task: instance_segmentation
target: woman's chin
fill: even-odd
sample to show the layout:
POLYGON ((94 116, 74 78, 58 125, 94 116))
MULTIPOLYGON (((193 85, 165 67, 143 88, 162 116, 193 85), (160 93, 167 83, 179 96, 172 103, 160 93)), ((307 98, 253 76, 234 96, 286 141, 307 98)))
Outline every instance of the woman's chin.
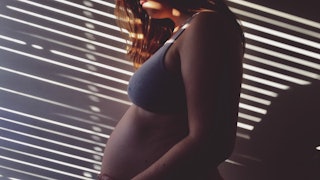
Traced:
POLYGON ((163 7, 160 3, 152 1, 140 1, 140 3, 145 10, 150 9, 154 10, 158 10, 158 11, 162 9, 163 7))

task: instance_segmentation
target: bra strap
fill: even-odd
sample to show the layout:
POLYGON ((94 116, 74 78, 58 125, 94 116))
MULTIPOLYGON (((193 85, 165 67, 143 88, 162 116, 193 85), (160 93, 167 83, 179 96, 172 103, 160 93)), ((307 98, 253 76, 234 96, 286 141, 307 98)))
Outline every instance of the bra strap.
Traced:
POLYGON ((185 28, 186 30, 189 25, 191 21, 194 17, 200 13, 201 12, 198 12, 194 14, 189 18, 184 22, 186 23, 182 23, 184 24, 180 26, 182 26, 169 40, 165 43, 171 43, 175 41, 182 33, 183 31, 184 33, 185 28))

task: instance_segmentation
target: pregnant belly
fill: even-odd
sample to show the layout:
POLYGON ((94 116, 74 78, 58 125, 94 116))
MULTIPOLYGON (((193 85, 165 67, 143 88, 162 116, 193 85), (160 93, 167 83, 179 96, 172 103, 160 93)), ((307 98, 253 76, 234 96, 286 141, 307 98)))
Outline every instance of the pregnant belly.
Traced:
POLYGON ((138 107, 133 105, 125 114, 118 124, 107 143, 104 153, 101 172, 109 175, 117 179, 130 179, 148 167, 170 149, 175 144, 187 135, 187 120, 181 116, 158 115, 145 111, 138 107))

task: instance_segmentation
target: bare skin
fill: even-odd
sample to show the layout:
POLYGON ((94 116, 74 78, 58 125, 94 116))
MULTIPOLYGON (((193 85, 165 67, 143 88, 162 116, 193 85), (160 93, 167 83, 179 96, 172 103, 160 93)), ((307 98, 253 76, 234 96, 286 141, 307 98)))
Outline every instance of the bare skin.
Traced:
MULTIPOLYGON (((241 68, 242 50, 236 27, 231 23, 222 23, 227 20, 213 12, 203 12, 196 16, 185 31, 170 48, 165 57, 165 64, 169 71, 182 73, 186 90, 188 114, 172 114, 166 115, 149 112, 135 105, 131 106, 120 121, 111 136, 105 149, 101 173, 105 173, 114 179, 154 179, 190 179, 217 180, 221 179, 216 167, 232 153, 235 136, 241 78, 241 68), (226 93, 229 99, 227 103, 220 99, 221 93, 218 89, 222 82, 227 82, 229 88, 226 93), (227 76, 222 72, 224 63, 228 63, 227 76)), ((158 14, 153 15, 163 18, 170 18, 179 25, 192 15, 186 14, 174 15, 172 9, 166 7, 158 14)))
POLYGON ((181 115, 160 115, 148 112, 134 105, 132 105, 125 114, 117 126, 111 137, 108 141, 107 145, 105 149, 102 171, 116 179, 130 179, 151 165, 175 144, 188 134, 188 128, 186 118, 181 115))

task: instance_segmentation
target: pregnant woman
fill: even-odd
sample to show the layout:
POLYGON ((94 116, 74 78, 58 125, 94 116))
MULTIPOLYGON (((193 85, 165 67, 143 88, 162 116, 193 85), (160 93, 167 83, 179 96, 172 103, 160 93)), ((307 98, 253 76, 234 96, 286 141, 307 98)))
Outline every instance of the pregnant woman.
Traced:
POLYGON ((239 98, 242 75, 242 63, 244 44, 243 34, 235 16, 229 9, 223 0, 116 0, 115 14, 119 25, 128 37, 128 56, 133 62, 137 70, 129 81, 128 94, 133 104, 129 108, 117 125, 106 145, 99 180, 190 180, 218 180, 222 179, 217 168, 219 164, 228 158, 233 150, 235 139, 239 98))

